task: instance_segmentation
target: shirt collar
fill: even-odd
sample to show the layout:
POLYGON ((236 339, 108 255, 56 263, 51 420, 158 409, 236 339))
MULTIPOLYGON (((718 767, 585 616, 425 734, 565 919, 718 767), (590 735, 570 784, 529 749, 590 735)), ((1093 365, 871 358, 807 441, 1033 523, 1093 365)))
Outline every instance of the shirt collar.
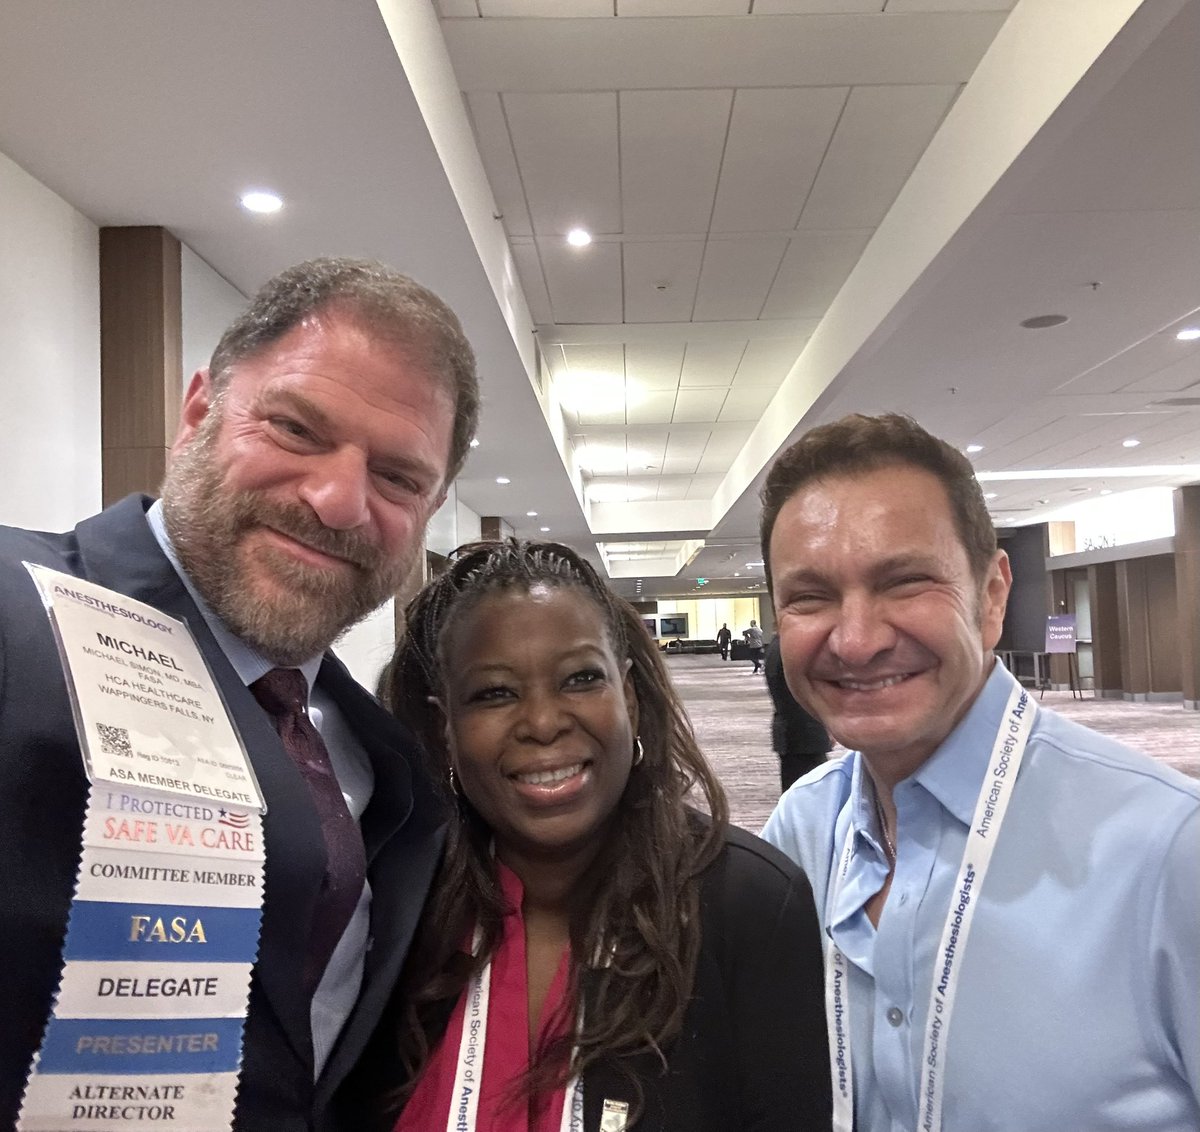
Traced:
POLYGON ((981 786, 991 760, 995 740, 1009 697, 1016 682, 1000 661, 996 660, 984 686, 964 717, 927 761, 911 776, 911 780, 918 782, 950 813, 966 827, 971 823, 981 786))
MULTIPOLYGON (((220 647, 244 684, 248 686, 277 666, 251 646, 235 635, 211 609, 199 592, 180 562, 166 529, 161 500, 156 500, 146 513, 147 520, 157 542, 184 584, 220 647)), ((311 691, 323 658, 320 653, 297 666, 303 674, 311 691)))

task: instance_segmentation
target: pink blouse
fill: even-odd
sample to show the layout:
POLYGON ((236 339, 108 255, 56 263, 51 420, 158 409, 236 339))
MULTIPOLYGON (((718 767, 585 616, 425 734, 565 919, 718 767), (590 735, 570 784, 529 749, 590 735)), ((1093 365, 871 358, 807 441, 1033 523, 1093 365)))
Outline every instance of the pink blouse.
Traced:
MULTIPOLYGON (((491 982, 476 1132, 559 1132, 565 1098, 565 1087, 528 1102, 514 1087, 530 1067, 528 993, 522 886, 516 875, 496 860, 498 878, 510 909, 503 918, 501 938, 491 960, 491 982)), ((459 1127, 451 1118, 456 1073, 468 997, 465 992, 456 1004, 445 1034, 432 1052, 416 1088, 395 1125, 394 1132, 438 1132, 459 1127)), ((574 1013, 565 1008, 570 956, 567 948, 548 990, 537 1029, 537 1049, 568 1032, 574 1013)))

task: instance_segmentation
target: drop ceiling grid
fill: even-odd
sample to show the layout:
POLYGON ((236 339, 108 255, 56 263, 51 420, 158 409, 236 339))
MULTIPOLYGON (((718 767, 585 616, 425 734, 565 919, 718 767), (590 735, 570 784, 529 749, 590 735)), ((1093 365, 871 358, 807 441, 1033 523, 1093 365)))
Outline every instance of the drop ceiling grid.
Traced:
POLYGON ((555 322, 575 324, 621 324, 623 308, 620 245, 613 243, 596 242, 585 248, 574 248, 560 238, 542 237, 537 242, 555 322))
POLYGON ((711 224, 712 233, 755 232, 795 228, 847 96, 848 87, 795 87, 791 88, 743 88, 736 91, 711 224))
POLYGON ((908 86, 856 86, 852 90, 799 221, 801 228, 833 229, 878 226, 941 123, 959 87, 948 85, 916 85, 908 86))
POLYGON ((618 95, 620 110, 620 187, 624 231, 631 234, 701 233, 708 231, 729 124, 733 91, 701 88, 697 90, 621 90, 618 95))
POLYGON ((704 241, 672 242, 624 242, 623 247, 623 278, 625 322, 632 323, 686 322, 690 320, 699 281, 704 241))
POLYGON ((810 230, 801 232, 791 238, 778 272, 767 295, 760 317, 767 319, 798 317, 822 317, 848 276, 869 241, 875 229, 845 229, 841 230, 810 230))
POLYGON ((563 237, 572 227, 581 226, 594 233, 613 233, 621 231, 620 184, 618 174, 618 139, 617 100, 614 92, 505 93, 501 97, 535 232, 539 235, 563 237))

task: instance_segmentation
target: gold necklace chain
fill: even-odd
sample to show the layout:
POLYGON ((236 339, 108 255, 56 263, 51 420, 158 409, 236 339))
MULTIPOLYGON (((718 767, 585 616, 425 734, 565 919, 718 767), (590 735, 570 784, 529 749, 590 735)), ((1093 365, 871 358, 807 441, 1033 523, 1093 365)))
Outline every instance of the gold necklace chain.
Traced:
POLYGON ((885 814, 880 797, 876 792, 875 799, 876 814, 884 845, 885 853, 890 866, 895 866, 897 855, 896 847, 888 832, 885 814))

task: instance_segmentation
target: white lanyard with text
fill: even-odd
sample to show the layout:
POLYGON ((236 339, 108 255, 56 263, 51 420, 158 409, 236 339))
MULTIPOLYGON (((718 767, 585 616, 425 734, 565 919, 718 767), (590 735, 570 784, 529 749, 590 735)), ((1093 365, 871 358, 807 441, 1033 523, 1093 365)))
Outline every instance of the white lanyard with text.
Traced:
MULTIPOLYGON (((491 964, 490 960, 471 980, 466 988, 466 1004, 455 1079, 446 1132, 475 1132, 483 1071, 483 1059, 487 1038, 491 964)), ((559 1132, 583 1132, 583 1091, 581 1079, 576 1075, 568 1080, 559 1132)), ((477 929, 472 950, 477 950, 480 944, 480 935, 477 929)))
MULTIPOLYGON (((921 1060, 923 1076, 920 1085, 918 1126, 922 1132, 941 1132, 945 1052, 962 959, 978 899, 998 839, 1037 709, 1026 690, 1018 686, 1011 691, 967 835, 967 841, 937 952, 938 964, 934 971, 921 1060)), ((826 1004, 834 1098, 834 1132, 851 1132, 853 1125, 853 1089, 847 961, 832 940, 826 950, 826 1004)), ((850 826, 831 889, 828 907, 833 908, 851 859, 854 830, 850 826)))

